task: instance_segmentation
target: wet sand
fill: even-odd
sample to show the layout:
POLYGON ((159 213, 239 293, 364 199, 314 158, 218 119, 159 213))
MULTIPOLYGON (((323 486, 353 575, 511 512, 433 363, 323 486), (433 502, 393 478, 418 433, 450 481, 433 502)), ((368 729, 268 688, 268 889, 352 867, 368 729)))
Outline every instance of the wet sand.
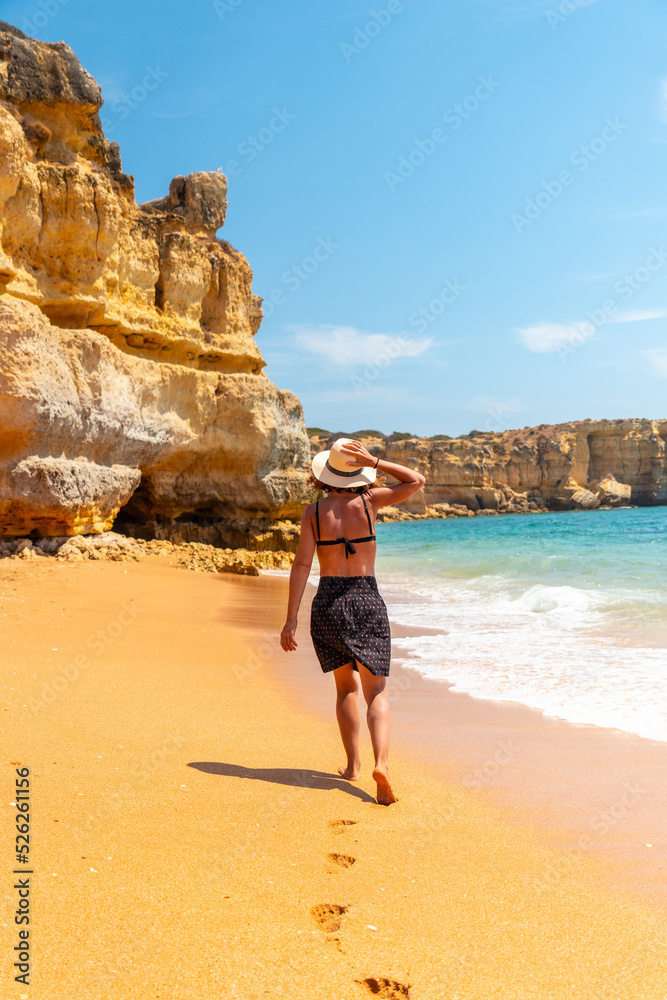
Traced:
MULTIPOLYGON (((642 894, 667 911, 667 744, 617 730, 566 722, 519 704, 477 699, 393 662, 388 687, 392 708, 393 746, 455 785, 476 789, 483 800, 510 810, 507 814, 521 824, 534 825, 537 839, 546 828, 550 842, 556 835, 561 846, 575 852, 599 854, 613 863, 611 884, 642 894)), ((307 634, 309 605, 316 588, 308 584, 301 616, 301 648, 287 663, 286 690, 293 703, 330 719, 334 700, 332 680, 320 674, 307 634)), ((277 605, 274 626, 282 628, 282 578, 262 577, 262 583, 277 605)), ((392 625, 392 645, 405 657, 411 634, 423 634, 427 630, 392 625)))
MULTIPOLYGON (((566 826, 577 839, 592 830, 577 821, 585 796, 593 814, 610 797, 595 783, 604 771, 602 751, 587 780, 578 763, 596 734, 585 728, 535 721, 539 714, 467 699, 413 678, 394 700, 395 739, 391 771, 400 801, 387 809, 374 803, 367 736, 361 782, 353 785, 338 777, 339 739, 330 704, 332 679, 321 675, 307 642, 307 611, 301 614, 299 653, 289 658, 278 647, 275 623, 282 624, 286 581, 198 574, 157 562, 60 564, 0 562, 5 718, 10 721, 5 764, 5 793, 11 801, 15 762, 31 767, 33 858, 32 987, 13 983, 6 958, 2 997, 40 996, 40 1000, 212 997, 362 998, 366 997, 457 998, 665 998, 665 914, 630 850, 624 862, 641 876, 633 884, 621 885, 614 852, 568 847, 551 818, 551 791, 533 786, 553 781, 555 744, 578 749, 560 751, 571 772, 566 826), (508 760, 494 760, 503 739, 519 743, 508 760), (483 765, 493 776, 469 788, 483 765)), ((630 767, 633 781, 648 783, 661 759, 638 755, 630 767)), ((2 810, 3 842, 11 865, 14 813, 2 810)), ((635 831, 617 823, 607 840, 635 843, 635 831)), ((17 930, 3 917, 3 953, 10 956, 17 930)), ((4 914, 13 912, 15 890, 6 875, 4 914)), ((635 823, 651 791, 630 814, 635 823)))

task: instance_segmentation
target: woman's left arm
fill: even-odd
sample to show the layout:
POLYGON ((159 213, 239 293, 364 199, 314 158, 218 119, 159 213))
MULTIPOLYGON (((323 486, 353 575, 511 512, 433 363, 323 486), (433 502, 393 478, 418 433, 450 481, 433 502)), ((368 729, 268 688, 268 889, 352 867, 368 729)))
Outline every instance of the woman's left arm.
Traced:
POLYGON ((295 638, 298 612, 309 575, 316 546, 312 522, 311 504, 304 510, 301 520, 300 538, 290 574, 287 619, 281 633, 280 640, 281 647, 286 651, 291 651, 296 649, 298 645, 295 638))

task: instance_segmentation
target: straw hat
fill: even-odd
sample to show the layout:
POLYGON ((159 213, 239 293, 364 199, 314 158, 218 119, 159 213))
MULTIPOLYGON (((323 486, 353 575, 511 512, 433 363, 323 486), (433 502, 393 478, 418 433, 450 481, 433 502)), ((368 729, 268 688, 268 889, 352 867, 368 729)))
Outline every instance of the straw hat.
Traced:
POLYGON ((331 486, 342 488, 346 487, 350 488, 373 484, 376 478, 376 469, 362 466, 351 466, 346 463, 353 460, 353 456, 341 451, 341 445, 350 443, 353 439, 339 438, 332 445, 331 449, 316 454, 312 460, 312 471, 315 478, 321 482, 331 486))

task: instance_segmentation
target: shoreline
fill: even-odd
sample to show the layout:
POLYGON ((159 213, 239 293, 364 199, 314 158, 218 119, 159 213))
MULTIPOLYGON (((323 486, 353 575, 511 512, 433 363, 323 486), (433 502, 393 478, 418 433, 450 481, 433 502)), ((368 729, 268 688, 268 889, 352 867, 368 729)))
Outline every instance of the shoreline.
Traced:
POLYGON ((491 516, 508 517, 541 514, 558 514, 589 513, 595 511, 650 509, 657 507, 667 506, 667 503, 639 505, 635 504, 610 505, 602 504, 597 507, 575 507, 571 508, 543 507, 509 511, 495 508, 481 508, 475 509, 445 502, 428 505, 427 510, 440 507, 450 507, 450 511, 443 513, 434 512, 426 513, 409 512, 395 505, 380 509, 389 512, 389 516, 378 516, 377 523, 398 523, 407 521, 428 520, 443 520, 464 517, 491 516))
MULTIPOLYGON (((33 982, 43 1000, 74 996, 123 1000, 175 1000, 195 994, 262 1000, 267 996, 304 1000, 363 1000, 371 995, 414 1000, 443 1000, 454 996, 563 997, 576 982, 576 999, 662 1000, 664 992, 665 911, 656 901, 627 886, 612 886, 616 868, 610 858, 563 849, 555 833, 492 801, 486 788, 464 787, 455 772, 468 766, 464 753, 448 756, 449 780, 420 745, 404 746, 399 717, 433 699, 417 682, 394 703, 396 729, 391 767, 400 801, 386 809, 373 801, 367 735, 362 738, 364 770, 359 783, 346 782, 334 772, 341 759, 339 737, 331 706, 331 687, 304 640, 305 607, 301 616, 299 656, 280 651, 274 623, 284 615, 286 583, 278 578, 199 574, 152 559, 135 562, 0 562, 7 716, 13 723, 7 760, 30 766, 33 792, 35 895, 33 982)), ((461 708, 466 698, 448 697, 463 732, 469 724, 461 708)), ((19 1000, 24 989, 6 977, 6 1000, 19 1000)), ((14 815, 5 809, 2 821, 7 844, 11 840, 14 815)), ((1 933, 6 955, 15 943, 13 926, 1 933)), ((488 733, 504 739, 499 719, 488 733)))
POLYGON ((395 621, 419 624, 423 622, 443 628, 447 634, 436 638, 416 638, 409 653, 414 665, 426 675, 441 679, 480 699, 520 703, 566 721, 625 731, 646 739, 667 742, 667 718, 665 714, 667 632, 665 574, 667 520, 664 509, 621 510, 591 519, 548 517, 536 522, 491 520, 478 525, 429 523, 390 529, 381 536, 377 573, 384 581, 382 589, 395 621))
MULTIPOLYGON (((392 710, 392 745, 442 778, 459 786, 477 789, 485 801, 510 811, 517 823, 548 831, 565 850, 593 854, 610 861, 615 868, 612 883, 644 894, 667 912, 667 804, 663 803, 664 776, 667 772, 667 743, 621 730, 563 720, 518 702, 484 699, 453 689, 453 683, 428 677, 393 658, 388 689, 392 710)), ((324 676, 317 677, 319 666, 309 643, 306 624, 315 586, 309 581, 300 612, 299 649, 293 656, 293 668, 284 672, 287 694, 296 706, 327 720, 333 717, 334 695, 324 676)), ((436 628, 401 626, 391 621, 392 645, 413 635, 441 632, 436 628)), ((262 575, 262 579, 274 579, 286 595, 288 581, 278 573, 262 575)))
MULTIPOLYGON (((468 683, 466 678, 452 680, 445 676, 435 676, 409 664, 409 644, 403 640, 415 637, 450 634, 444 626, 430 626, 423 624, 412 624, 395 617, 390 603, 388 609, 393 644, 392 670, 403 669, 409 673, 413 672, 423 681, 446 686, 455 696, 464 695, 479 703, 516 707, 566 725, 610 731, 667 746, 667 740, 648 732, 642 732, 609 722, 570 718, 565 715, 554 714, 540 704, 530 704, 518 697, 503 697, 499 694, 475 690, 474 685, 468 683)), ((583 640, 608 638, 620 649, 636 649, 636 641, 624 634, 612 623, 608 623, 603 627, 599 626, 586 632, 581 629, 580 636, 583 640)), ((642 635, 642 648, 661 650, 665 648, 663 634, 642 635)), ((261 575, 289 581, 289 570, 271 568, 262 571, 261 575)), ((393 569, 394 577, 384 582, 383 593, 403 585, 397 580, 393 569)), ((318 578, 317 573, 311 573, 307 586, 316 590, 318 578)))

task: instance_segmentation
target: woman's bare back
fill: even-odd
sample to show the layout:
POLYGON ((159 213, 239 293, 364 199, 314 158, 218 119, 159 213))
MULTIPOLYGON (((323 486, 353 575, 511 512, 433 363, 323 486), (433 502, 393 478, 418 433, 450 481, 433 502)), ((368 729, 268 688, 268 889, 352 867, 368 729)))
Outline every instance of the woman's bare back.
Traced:
MULTIPOLYGON (((348 539, 365 538, 374 533, 375 510, 372 503, 371 490, 363 500, 360 494, 346 494, 333 492, 318 504, 320 539, 324 541, 332 541, 341 537, 348 539), (371 527, 364 507, 365 498, 371 527)), ((317 546, 317 552, 321 576, 359 576, 375 574, 376 541, 371 541, 353 542, 355 552, 351 553, 344 543, 317 546)), ((317 541, 316 504, 310 504, 309 508, 314 536, 317 541)))

